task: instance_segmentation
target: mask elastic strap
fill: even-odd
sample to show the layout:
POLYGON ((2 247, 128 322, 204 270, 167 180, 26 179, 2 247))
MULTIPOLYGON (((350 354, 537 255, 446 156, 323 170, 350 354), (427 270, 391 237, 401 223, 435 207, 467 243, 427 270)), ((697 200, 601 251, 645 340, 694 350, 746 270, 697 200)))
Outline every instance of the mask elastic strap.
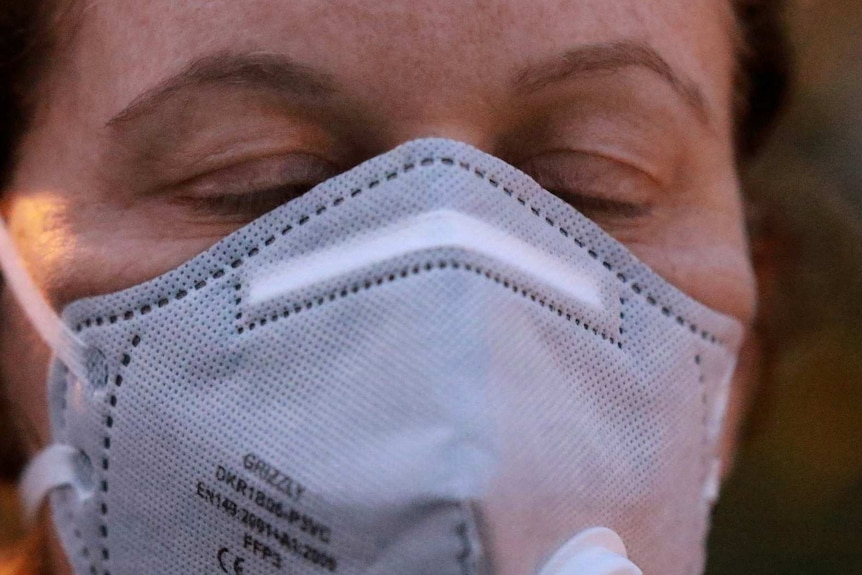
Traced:
POLYGON ((83 381, 87 380, 86 357, 87 347, 62 321, 46 300, 31 278, 21 259, 5 224, 0 217, 0 267, 3 271, 5 282, 32 324, 43 340, 74 375, 83 381))
POLYGON ((19 491, 24 513, 24 520, 27 525, 33 525, 36 520, 43 501, 53 490, 64 487, 75 487, 82 498, 91 490, 91 479, 88 475, 89 463, 80 451, 68 445, 51 444, 30 461, 19 483, 19 491))
MULTIPOLYGON (((4 221, 0 217, 0 264, 6 284, 36 330, 58 359, 81 381, 87 381, 86 351, 87 347, 62 321, 36 286, 18 254, 4 221)), ((20 480, 19 491, 24 510, 24 520, 30 526, 35 521, 42 503, 48 494, 55 489, 72 485, 82 488, 84 472, 89 465, 80 451, 68 445, 50 444, 30 461, 20 480)))

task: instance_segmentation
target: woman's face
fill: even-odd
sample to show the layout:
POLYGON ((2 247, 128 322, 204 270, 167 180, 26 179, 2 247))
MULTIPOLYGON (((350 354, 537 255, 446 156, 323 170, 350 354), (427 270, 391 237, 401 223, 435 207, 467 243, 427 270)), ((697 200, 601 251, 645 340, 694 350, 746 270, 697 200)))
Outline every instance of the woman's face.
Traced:
MULTIPOLYGON (((463 140, 516 166, 586 214, 677 287, 708 305, 748 323, 754 306, 754 285, 748 257, 732 143, 733 17, 727 0, 471 0, 299 1, 269 0, 182 2, 151 0, 147 2, 86 2, 65 21, 71 36, 51 61, 35 123, 20 149, 20 163, 4 196, 6 217, 34 277, 58 309, 76 298, 125 288, 173 268, 247 222, 323 180, 407 140, 430 135, 463 140)), ((43 381, 48 357, 7 295, 4 299, 5 334, 1 368, 36 445, 48 441, 43 381)))

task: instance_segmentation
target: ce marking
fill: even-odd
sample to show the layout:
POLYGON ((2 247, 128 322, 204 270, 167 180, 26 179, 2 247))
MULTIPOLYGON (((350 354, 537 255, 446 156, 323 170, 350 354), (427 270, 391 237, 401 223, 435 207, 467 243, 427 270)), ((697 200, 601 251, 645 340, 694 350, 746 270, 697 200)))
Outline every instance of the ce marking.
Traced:
POLYGON ((231 554, 228 548, 222 547, 217 554, 217 559, 221 571, 228 575, 243 575, 244 567, 243 565, 245 560, 243 557, 231 554), (230 566, 232 570, 227 569, 230 566), (231 557, 234 560, 231 562, 231 557))

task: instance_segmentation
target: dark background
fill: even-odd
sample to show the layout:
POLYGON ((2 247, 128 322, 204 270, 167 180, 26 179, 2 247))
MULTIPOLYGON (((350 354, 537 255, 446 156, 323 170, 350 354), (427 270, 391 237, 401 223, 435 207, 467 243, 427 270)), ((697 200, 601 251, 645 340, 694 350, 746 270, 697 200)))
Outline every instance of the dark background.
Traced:
POLYGON ((862 574, 862 225, 862 0, 798 0, 790 4, 788 23, 796 52, 795 95, 772 141, 745 180, 745 189, 753 205, 751 216, 755 257, 765 263, 760 276, 762 299, 760 329, 763 334, 763 375, 735 467, 716 510, 710 544, 709 575, 783 575, 862 574))

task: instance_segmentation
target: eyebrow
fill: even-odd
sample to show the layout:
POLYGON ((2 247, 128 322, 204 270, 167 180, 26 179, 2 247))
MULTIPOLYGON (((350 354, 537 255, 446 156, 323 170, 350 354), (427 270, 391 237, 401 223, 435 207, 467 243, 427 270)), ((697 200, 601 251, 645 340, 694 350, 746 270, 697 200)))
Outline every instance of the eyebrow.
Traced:
MULTIPOLYGON (((108 127, 118 126, 145 115, 188 88, 204 86, 232 86, 260 89, 307 98, 319 98, 335 94, 337 90, 331 78, 327 75, 279 54, 255 52, 246 54, 222 53, 206 56, 194 61, 181 71, 142 93, 106 123, 108 127)), ((521 93, 533 93, 554 84, 575 78, 600 73, 611 73, 630 67, 639 67, 652 71, 667 83, 694 111, 702 121, 709 122, 709 112, 703 92, 694 82, 681 76, 652 48, 645 43, 623 41, 614 43, 594 44, 573 49, 551 59, 527 66, 515 76, 514 88, 521 93)))
POLYGON ((256 52, 243 54, 221 53, 207 56, 194 61, 183 70, 144 92, 105 124, 109 127, 117 126, 145 115, 188 88, 212 85, 244 87, 309 98, 319 98, 333 94, 337 91, 329 76, 279 54, 256 52))
POLYGON ((674 71, 670 64, 648 45, 640 42, 623 41, 619 42, 588 45, 571 50, 548 60, 527 66, 516 75, 514 82, 515 89, 523 93, 532 93, 557 83, 579 77, 602 73, 613 73, 629 67, 639 67, 655 73, 663 80, 690 106, 701 121, 707 123, 710 116, 706 99, 702 91, 696 83, 674 71))

